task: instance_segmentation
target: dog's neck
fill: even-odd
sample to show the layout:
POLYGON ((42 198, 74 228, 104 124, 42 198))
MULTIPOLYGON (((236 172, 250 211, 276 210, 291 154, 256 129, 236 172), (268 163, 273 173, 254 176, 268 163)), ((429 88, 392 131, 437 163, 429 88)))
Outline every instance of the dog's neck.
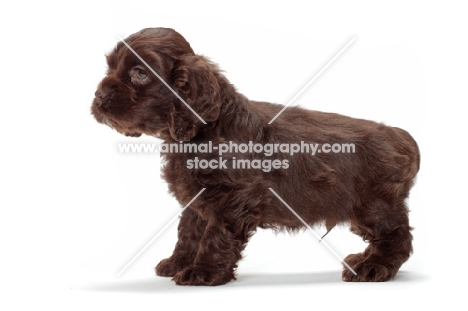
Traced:
MULTIPOLYGON (((196 136, 191 139, 192 142, 211 140, 241 141, 250 142, 248 141, 257 142, 262 140, 264 136, 264 127, 267 122, 264 115, 257 113, 256 104, 240 93, 235 88, 224 76, 219 75, 218 79, 221 91, 222 103, 219 118, 213 122, 209 122, 205 125, 201 125, 199 131, 196 136)), ((174 142, 167 128, 160 132, 159 137, 168 142, 174 142)))
POLYGON ((222 137, 227 140, 240 141, 260 141, 264 135, 263 128, 263 120, 256 110, 253 103, 243 95, 237 92, 234 86, 226 80, 222 79, 220 82, 220 86, 223 90, 222 95, 222 104, 219 118, 213 128, 214 131, 217 131, 218 137, 222 137))

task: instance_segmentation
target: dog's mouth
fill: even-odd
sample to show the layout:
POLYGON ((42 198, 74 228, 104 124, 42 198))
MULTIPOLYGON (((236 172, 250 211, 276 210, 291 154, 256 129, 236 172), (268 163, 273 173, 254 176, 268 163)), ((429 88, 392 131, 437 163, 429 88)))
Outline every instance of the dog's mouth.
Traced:
POLYGON ((143 134, 133 129, 130 129, 120 125, 117 121, 113 120, 109 117, 94 107, 93 106, 92 113, 92 114, 95 118, 97 122, 106 125, 112 129, 126 136, 131 137, 139 137, 143 134))
POLYGON ((107 116, 102 112, 102 109, 100 109, 100 105, 95 103, 97 102, 95 100, 92 106, 91 113, 94 117, 97 122, 108 126, 113 129, 115 129, 116 123, 113 121, 107 116))
POLYGON ((107 117, 106 116, 102 116, 102 123, 108 126, 113 129, 116 129, 113 127, 115 127, 114 123, 107 117))
POLYGON ((117 122, 113 120, 104 113, 103 114, 102 109, 100 109, 99 105, 93 104, 91 111, 91 113, 94 117, 97 122, 106 125, 112 129, 116 130, 116 131, 120 132, 119 127, 120 129, 120 127, 117 122))
POLYGON ((146 129, 142 129, 137 126, 135 126, 130 122, 116 120, 113 116, 108 114, 98 103, 97 105, 95 100, 91 108, 91 113, 94 117, 97 122, 105 125, 123 135, 130 137, 139 137, 143 134, 153 136, 157 138, 161 138, 162 133, 167 127, 154 126, 146 129))

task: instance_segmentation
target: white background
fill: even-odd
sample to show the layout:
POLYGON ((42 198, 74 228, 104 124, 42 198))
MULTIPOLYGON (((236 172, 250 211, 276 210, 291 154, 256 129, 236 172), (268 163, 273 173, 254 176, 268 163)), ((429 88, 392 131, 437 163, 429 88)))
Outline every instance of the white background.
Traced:
MULTIPOLYGON (((1 125, 0 265, 1 304, 8 305, 8 310, 43 307, 52 310, 155 309, 160 308, 253 309, 249 304, 268 309, 298 307, 310 309, 405 309, 430 306, 460 309, 467 304, 461 297, 467 274, 465 265, 466 233, 466 133, 463 107, 467 105, 468 55, 466 10, 461 1, 392 1, 385 5, 371 1, 304 1, 232 2, 188 1, 115 1, 98 3, 34 2, 1 6, 1 125), (176 286, 170 279, 155 277, 152 268, 162 259, 170 255, 176 239, 175 222, 119 277, 115 276, 144 245, 177 213, 179 206, 170 196, 159 174, 159 155, 126 155, 118 153, 117 144, 124 142, 158 142, 154 137, 126 138, 95 121, 89 113, 96 86, 105 74, 105 57, 121 36, 125 37, 145 27, 173 27, 189 41, 196 52, 211 57, 243 94, 252 99, 286 103, 352 38, 357 39, 295 103, 307 108, 334 112, 381 122, 408 130, 419 143, 422 155, 421 170, 409 200, 411 223, 414 227, 414 254, 402 268, 395 281, 375 284, 350 284, 341 281, 341 264, 309 232, 293 236, 260 231, 253 237, 239 266, 237 281, 216 288, 176 286)), ((331 232, 326 239, 341 256, 364 250, 365 244, 344 227, 331 232)))

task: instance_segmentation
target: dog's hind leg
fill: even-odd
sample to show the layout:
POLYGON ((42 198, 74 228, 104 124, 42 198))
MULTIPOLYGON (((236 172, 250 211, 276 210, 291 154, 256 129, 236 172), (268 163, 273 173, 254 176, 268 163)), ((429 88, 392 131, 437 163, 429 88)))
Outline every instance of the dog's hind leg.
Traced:
POLYGON ((402 264, 408 259, 412 251, 412 236, 410 232, 411 228, 409 224, 407 208, 403 200, 395 204, 389 204, 380 199, 376 199, 368 205, 359 209, 355 209, 355 218, 351 224, 351 231, 363 237, 364 240, 370 243, 364 252, 350 255, 345 258, 345 262, 355 270, 356 275, 344 266, 342 277, 344 281, 357 282, 376 282, 387 281, 394 278, 402 264))

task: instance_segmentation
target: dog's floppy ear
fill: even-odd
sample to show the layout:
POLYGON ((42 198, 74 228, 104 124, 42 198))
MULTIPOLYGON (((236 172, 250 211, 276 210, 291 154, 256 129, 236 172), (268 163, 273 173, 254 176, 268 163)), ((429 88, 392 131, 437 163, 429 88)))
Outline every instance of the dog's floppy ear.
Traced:
MULTIPOLYGON (((204 57, 196 55, 189 55, 179 58, 175 63, 171 75, 172 86, 175 91, 206 123, 216 121, 219 116, 221 104, 221 100, 220 87, 218 82, 219 72, 218 68, 204 57)), ((168 117, 168 124, 170 133, 173 139, 180 141, 188 141, 196 135, 200 127, 205 125, 180 99, 176 97, 168 117)))

